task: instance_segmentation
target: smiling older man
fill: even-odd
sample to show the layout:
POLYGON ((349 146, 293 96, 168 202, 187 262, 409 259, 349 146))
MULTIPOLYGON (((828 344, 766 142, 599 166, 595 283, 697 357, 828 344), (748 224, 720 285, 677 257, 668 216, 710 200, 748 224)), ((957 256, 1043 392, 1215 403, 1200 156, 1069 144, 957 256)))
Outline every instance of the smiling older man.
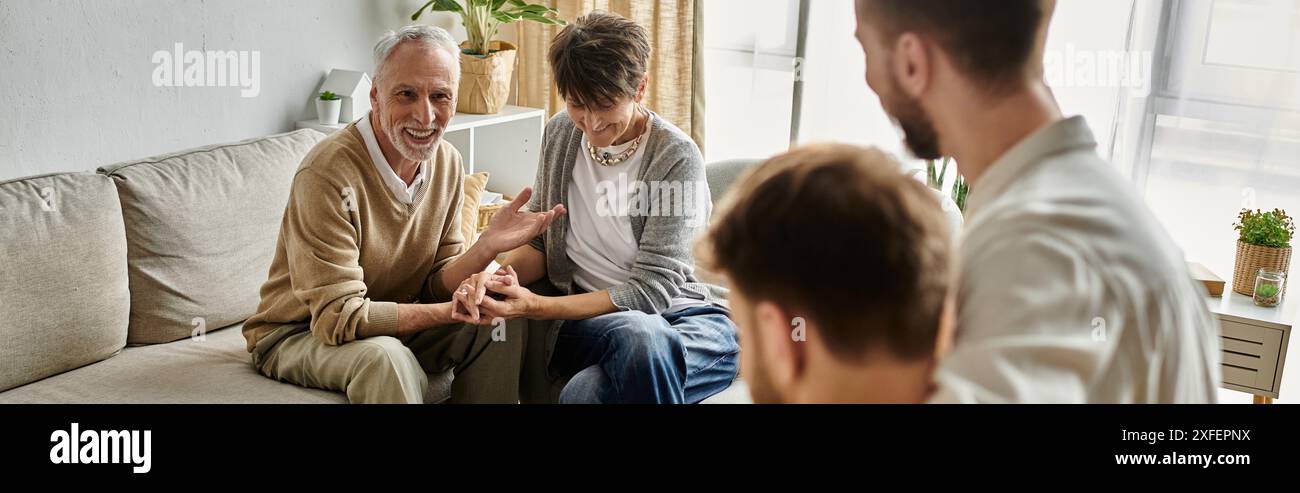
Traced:
POLYGON ((477 242, 467 249, 458 227, 464 173, 459 153, 441 137, 455 109, 459 75, 459 49, 445 30, 427 26, 409 26, 384 37, 375 47, 375 83, 371 93, 372 113, 321 141, 304 159, 295 176, 268 279, 261 289, 261 306, 242 329, 256 370, 269 377, 306 386, 346 392, 350 402, 424 402, 428 372, 454 371, 451 402, 516 402, 524 336, 515 330, 493 340, 492 326, 457 323, 452 316, 452 290, 472 274, 483 271, 497 254, 525 244, 564 211, 562 207, 536 214, 519 210, 532 193, 527 188, 495 218, 477 242))

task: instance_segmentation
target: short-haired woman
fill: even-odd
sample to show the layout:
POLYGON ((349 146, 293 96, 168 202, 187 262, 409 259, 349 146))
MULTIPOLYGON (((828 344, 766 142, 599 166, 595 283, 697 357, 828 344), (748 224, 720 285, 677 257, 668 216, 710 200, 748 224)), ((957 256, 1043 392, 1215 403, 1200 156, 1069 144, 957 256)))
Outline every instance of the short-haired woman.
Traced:
POLYGON ((480 316, 561 321, 548 342, 548 368, 551 378, 568 381, 558 398, 565 403, 696 403, 730 386, 738 367, 737 329, 730 319, 720 290, 695 279, 691 243, 703 230, 712 206, 705 179, 703 157, 688 135, 643 106, 651 49, 646 29, 618 15, 597 11, 576 19, 554 38, 548 58, 567 110, 556 114, 545 127, 542 156, 530 209, 543 211, 562 203, 568 211, 530 244, 506 254, 502 275, 471 277, 458 294, 467 320, 481 320, 480 316), (565 296, 540 296, 523 287, 545 278, 565 296), (482 295, 485 291, 505 296, 504 301, 482 295))

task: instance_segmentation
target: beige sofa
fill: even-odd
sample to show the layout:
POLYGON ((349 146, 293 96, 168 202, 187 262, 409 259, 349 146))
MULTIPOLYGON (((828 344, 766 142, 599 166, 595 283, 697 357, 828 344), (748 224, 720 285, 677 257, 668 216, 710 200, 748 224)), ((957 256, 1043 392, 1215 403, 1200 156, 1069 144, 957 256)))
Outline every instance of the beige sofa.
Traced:
POLYGON ((310 129, 231 144, 213 146, 101 168, 95 173, 69 173, 28 178, 0 183, 0 245, 5 263, 0 278, 0 339, 7 341, 0 349, 0 403, 222 403, 347 402, 342 394, 287 385, 261 376, 251 368, 238 325, 257 308, 259 288, 268 271, 292 175, 303 155, 324 136, 310 129))
MULTIPOLYGON (((0 342, 0 403, 345 403, 344 394, 278 382, 257 374, 251 366, 239 326, 257 307, 259 290, 269 268, 292 176, 303 155, 325 136, 311 129, 229 144, 217 145, 101 168, 95 172, 46 175, 0 182, 0 342)), ((451 375, 430 375, 430 401, 445 399, 451 375)), ((709 177, 724 189, 744 166, 723 166, 709 177)), ((711 400, 718 402, 744 402, 748 393, 738 385, 711 400)))

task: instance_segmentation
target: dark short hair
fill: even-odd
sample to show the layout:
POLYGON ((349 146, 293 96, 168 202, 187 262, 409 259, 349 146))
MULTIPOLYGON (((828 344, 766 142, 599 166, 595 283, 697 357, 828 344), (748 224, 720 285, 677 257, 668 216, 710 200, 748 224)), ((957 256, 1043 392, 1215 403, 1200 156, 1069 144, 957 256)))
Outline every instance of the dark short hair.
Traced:
POLYGON ((898 163, 879 150, 840 144, 824 144, 800 148, 769 160, 748 173, 724 201, 700 248, 703 263, 728 277, 731 288, 756 301, 772 301, 792 315, 815 323, 830 352, 846 361, 860 361, 877 348, 908 361, 933 356, 950 279, 951 236, 939 201, 932 191, 905 174, 898 163))
POLYGON ((648 71, 651 47, 648 33, 643 27, 619 15, 603 11, 594 11, 579 18, 557 34, 549 49, 548 58, 560 95, 581 104, 609 105, 621 98, 634 98, 648 71))
POLYGON ((887 43, 893 43, 903 32, 915 32, 933 38, 953 60, 959 70, 985 87, 996 92, 1008 84, 1017 82, 1026 72, 1031 57, 1035 52, 1041 25, 1048 13, 1043 0, 857 0, 861 5, 859 22, 866 21, 881 31, 887 43))

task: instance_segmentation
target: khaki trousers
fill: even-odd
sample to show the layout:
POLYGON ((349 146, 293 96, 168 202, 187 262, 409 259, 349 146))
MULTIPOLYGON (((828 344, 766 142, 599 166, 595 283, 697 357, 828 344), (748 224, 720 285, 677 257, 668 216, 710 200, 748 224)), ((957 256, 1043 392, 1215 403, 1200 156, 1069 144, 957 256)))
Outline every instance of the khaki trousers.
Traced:
POLYGON ((498 327, 461 324, 436 327, 401 339, 389 336, 372 337, 335 346, 327 345, 312 335, 306 323, 279 327, 259 341, 252 354, 253 365, 261 374, 274 379, 304 386, 344 392, 351 403, 425 403, 428 392, 428 373, 438 374, 451 371, 453 375, 450 403, 519 403, 519 383, 525 345, 523 323, 507 323, 498 327))

